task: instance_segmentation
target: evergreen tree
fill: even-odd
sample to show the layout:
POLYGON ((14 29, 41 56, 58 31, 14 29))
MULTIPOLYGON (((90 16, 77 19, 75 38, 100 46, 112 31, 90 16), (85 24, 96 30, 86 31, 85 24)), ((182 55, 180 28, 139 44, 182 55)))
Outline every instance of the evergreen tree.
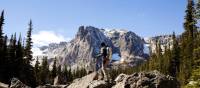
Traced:
POLYGON ((181 40, 181 58, 182 58, 180 67, 181 69, 180 76, 179 76, 181 81, 182 79, 182 84, 186 84, 187 83, 189 78, 191 74, 193 61, 193 50, 195 46, 193 45, 195 45, 194 38, 195 40, 197 30, 195 16, 194 18, 195 14, 194 4, 193 0, 188 0, 188 3, 186 13, 184 27, 185 31, 182 35, 181 40))
POLYGON ((54 80, 54 79, 57 75, 57 69, 56 62, 56 58, 55 56, 54 61, 51 72, 51 84, 53 84, 54 80))
POLYGON ((158 40, 156 48, 156 53, 157 59, 156 57, 155 62, 159 62, 154 64, 157 64, 155 66, 157 67, 154 69, 161 71, 162 59, 163 61, 162 56, 162 51, 160 41, 158 40))
POLYGON ((51 76, 53 79, 57 76, 57 72, 56 61, 56 56, 54 59, 53 67, 51 72, 51 76))
POLYGON ((21 79, 25 82, 24 83, 32 87, 36 87, 36 80, 34 68, 31 64, 32 59, 33 61, 32 56, 32 50, 31 52, 32 44, 32 40, 31 36, 32 32, 32 21, 30 21, 28 30, 27 34, 26 43, 25 49, 24 50, 23 67, 22 69, 24 70, 20 70, 23 72, 19 72, 23 74, 20 75, 21 79))
POLYGON ((17 77, 21 76, 20 75, 20 70, 22 70, 23 66, 23 55, 24 55, 22 43, 21 34, 20 35, 17 42, 16 49, 16 62, 15 62, 16 64, 16 68, 17 72, 15 73, 17 73, 17 77))
POLYGON ((35 75, 37 83, 37 85, 40 84, 40 62, 38 61, 38 57, 37 57, 34 69, 35 71, 35 75))
POLYGON ((25 51, 26 63, 29 64, 31 64, 29 63, 33 60, 32 57, 32 50, 31 52, 32 44, 32 40, 31 36, 33 28, 32 27, 32 22, 30 19, 29 26, 27 34, 26 42, 25 51))
POLYGON ((6 61, 8 60, 7 55, 8 51, 7 50, 8 46, 7 48, 7 39, 8 41, 7 34, 4 38, 3 46, 4 44, 3 49, 2 56, 3 54, 0 64, 1 62, 0 72, 1 70, 0 75, 0 80, 3 82, 9 82, 7 80, 9 79, 6 77, 9 77, 4 75, 8 75, 6 74, 8 69, 4 69, 7 68, 8 64, 9 65, 6 61))
POLYGON ((0 81, 3 80, 3 76, 4 72, 3 73, 4 68, 3 70, 4 63, 3 52, 3 44, 4 46, 3 42, 3 38, 4 38, 3 34, 3 30, 4 18, 4 11, 2 11, 0 19, 0 81))
POLYGON ((15 53, 16 49, 15 51, 16 47, 16 33, 15 35, 11 35, 11 37, 8 47, 8 58, 7 62, 8 64, 8 68, 7 73, 8 71, 7 75, 8 73, 8 79, 10 79, 16 75, 15 72, 16 68, 15 70, 16 63, 15 65, 15 57, 16 57, 15 53))
POLYGON ((73 80, 73 76, 72 71, 70 66, 68 73, 69 71, 68 76, 68 82, 72 82, 73 80))
POLYGON ((49 79, 47 78, 49 78, 49 74, 50 70, 49 72, 49 67, 47 59, 47 57, 43 57, 42 64, 41 65, 40 78, 41 85, 44 85, 49 83, 49 79))
POLYGON ((194 49, 193 55, 194 57, 193 56, 194 60, 194 63, 193 68, 196 69, 200 67, 200 47, 196 49, 194 49))
POLYGON ((169 72, 171 76, 172 76, 176 77, 178 72, 179 72, 180 60, 180 50, 177 39, 176 40, 176 36, 174 32, 173 33, 172 37, 173 41, 173 47, 171 52, 172 54, 172 56, 169 62, 170 62, 169 72))
POLYGON ((4 11, 2 11, 0 19, 0 49, 2 49, 3 45, 3 36, 4 38, 3 33, 4 35, 3 30, 4 18, 4 11))
POLYGON ((161 72, 167 75, 169 74, 169 71, 168 70, 170 66, 171 57, 172 57, 170 49, 170 44, 168 44, 168 47, 166 44, 164 53, 163 58, 162 71, 161 72))
POLYGON ((61 65, 59 65, 57 69, 57 75, 61 75, 62 73, 61 65))

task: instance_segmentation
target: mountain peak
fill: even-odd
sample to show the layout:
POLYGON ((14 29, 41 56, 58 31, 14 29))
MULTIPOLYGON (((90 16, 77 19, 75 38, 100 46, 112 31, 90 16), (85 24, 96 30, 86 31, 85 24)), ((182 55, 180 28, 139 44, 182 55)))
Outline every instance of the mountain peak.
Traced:
POLYGON ((46 49, 48 51, 45 51, 45 55, 47 55, 49 59, 49 62, 53 61, 52 59, 56 56, 59 61, 57 62, 60 64, 64 66, 65 64, 69 65, 73 68, 75 68, 78 66, 85 67, 91 69, 93 69, 91 64, 96 64, 92 62, 95 58, 96 60, 95 56, 99 53, 100 46, 102 42, 105 42, 108 46, 112 48, 113 55, 115 55, 115 57, 112 59, 118 59, 119 61, 121 57, 122 59, 126 61, 126 60, 133 61, 130 63, 137 63, 137 60, 133 60, 138 56, 142 57, 143 53, 143 44, 144 46, 142 39, 133 32, 132 32, 125 30, 116 30, 118 29, 111 30, 109 31, 104 29, 100 29, 90 26, 80 26, 77 33, 75 38, 70 42, 62 44, 53 44, 49 45, 48 50, 46 49), (116 56, 117 55, 118 55, 117 58, 115 58, 116 56))

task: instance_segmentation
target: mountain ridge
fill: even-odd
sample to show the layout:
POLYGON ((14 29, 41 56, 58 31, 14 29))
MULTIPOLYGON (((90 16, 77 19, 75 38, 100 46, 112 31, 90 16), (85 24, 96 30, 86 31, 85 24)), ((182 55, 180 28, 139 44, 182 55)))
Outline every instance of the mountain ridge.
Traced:
MULTIPOLYGON (((57 65, 63 65, 61 66, 67 65, 71 67, 75 68, 79 65, 80 67, 84 67, 88 68, 88 67, 93 66, 95 57, 98 54, 101 42, 106 42, 113 50, 113 57, 118 58, 120 58, 118 60, 124 61, 124 60, 129 63, 131 63, 131 66, 136 66, 139 59, 143 58, 142 63, 148 56, 148 47, 150 50, 150 44, 148 44, 139 36, 133 32, 132 31, 122 30, 112 29, 114 30, 100 29, 90 26, 80 26, 75 38, 68 42, 62 42, 58 44, 54 43, 52 43, 47 46, 43 46, 38 48, 42 51, 42 55, 34 56, 35 58, 37 57, 41 58, 44 56, 48 56, 49 62, 52 66, 53 58, 57 57, 58 62, 59 64, 57 65)), ((91 69, 93 69, 94 68, 89 68, 91 69)))

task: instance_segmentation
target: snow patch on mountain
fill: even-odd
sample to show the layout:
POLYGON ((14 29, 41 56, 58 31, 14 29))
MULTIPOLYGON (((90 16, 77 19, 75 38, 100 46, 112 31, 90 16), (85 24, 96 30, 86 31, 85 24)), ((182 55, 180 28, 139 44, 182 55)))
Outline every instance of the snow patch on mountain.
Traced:
POLYGON ((114 35, 115 33, 119 33, 119 35, 122 35, 128 32, 127 30, 121 29, 102 29, 102 31, 106 36, 110 37, 114 35))

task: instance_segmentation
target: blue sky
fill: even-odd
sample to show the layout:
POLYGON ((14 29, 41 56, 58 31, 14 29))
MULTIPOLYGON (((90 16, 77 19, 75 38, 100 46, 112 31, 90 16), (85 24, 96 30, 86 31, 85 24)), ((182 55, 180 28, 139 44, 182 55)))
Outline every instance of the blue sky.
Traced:
POLYGON ((27 30, 27 25, 30 19, 32 19, 34 29, 33 34, 37 34, 42 31, 50 31, 55 34, 61 36, 61 35, 65 38, 73 38, 77 31, 79 26, 84 25, 89 25, 97 27, 97 28, 122 29, 130 30, 143 37, 148 37, 157 35, 168 34, 172 33, 174 31, 179 34, 183 31, 183 26, 185 11, 186 4, 187 0, 0 0, 0 11, 5 10, 5 18, 4 33, 9 34, 16 32, 25 35, 27 30))

